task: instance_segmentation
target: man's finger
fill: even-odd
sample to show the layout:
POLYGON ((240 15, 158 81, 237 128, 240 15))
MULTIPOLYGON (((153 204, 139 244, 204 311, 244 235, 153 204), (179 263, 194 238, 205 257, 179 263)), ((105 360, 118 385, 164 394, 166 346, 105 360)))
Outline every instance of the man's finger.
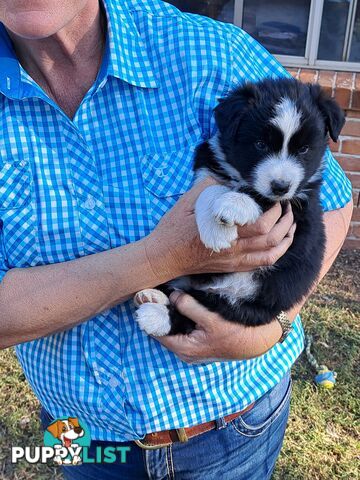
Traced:
POLYGON ((296 224, 293 224, 288 233, 278 245, 269 249, 265 251, 264 250, 246 254, 248 258, 248 263, 254 266, 262 267, 269 266, 273 265, 280 257, 284 255, 293 242, 293 238, 296 227, 296 224))
POLYGON ((293 214, 290 209, 275 225, 269 233, 265 235, 260 235, 253 237, 244 238, 240 238, 238 241, 239 246, 241 251, 252 252, 261 251, 277 246, 288 233, 293 223, 293 214))
POLYGON ((275 225, 266 237, 266 247, 274 247, 278 245, 289 232, 293 226, 294 219, 293 214, 290 209, 284 216, 280 218, 279 222, 275 224, 275 225))
POLYGON ((215 322, 215 319, 212 318, 214 314, 213 314, 205 307, 197 301, 191 296, 185 293, 179 291, 175 291, 170 295, 170 299, 171 303, 175 305, 176 309, 185 316, 189 318, 194 321, 198 325, 207 328, 215 322))
POLYGON ((281 216, 282 212, 281 204, 277 203, 272 208, 267 211, 252 225, 247 225, 238 228, 239 234, 239 238, 245 238, 250 237, 267 234, 274 226, 278 221, 281 216))
POLYGON ((191 339, 188 335, 178 334, 176 335, 168 335, 160 337, 153 337, 166 348, 179 356, 189 355, 193 348, 193 343, 191 339))
POLYGON ((293 224, 288 233, 280 243, 276 246, 269 250, 268 254, 270 257, 270 259, 269 263, 265 263, 265 266, 274 264, 280 258, 285 254, 291 245, 293 241, 293 237, 296 229, 296 224, 293 224))

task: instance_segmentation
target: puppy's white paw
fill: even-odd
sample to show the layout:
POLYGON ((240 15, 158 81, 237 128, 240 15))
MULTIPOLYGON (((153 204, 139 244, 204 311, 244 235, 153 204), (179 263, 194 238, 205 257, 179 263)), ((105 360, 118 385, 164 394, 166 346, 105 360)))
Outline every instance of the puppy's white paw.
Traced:
POLYGON ((82 462, 82 460, 80 456, 75 455, 72 462, 73 465, 80 465, 82 462))
POLYGON ((200 238, 205 247, 214 251, 215 252, 219 252, 222 250, 227 249, 231 247, 231 242, 237 239, 238 235, 236 226, 229 227, 229 226, 222 225, 214 221, 214 219, 209 218, 208 221, 203 223, 202 225, 198 225, 199 230, 200 238))
POLYGON ((170 332, 171 328, 171 324, 168 309, 166 305, 159 304, 153 303, 142 303, 139 307, 135 314, 135 318, 138 323, 140 328, 150 335, 158 336, 162 336, 166 335, 170 332))
POLYGON ((216 220, 219 224, 231 227, 235 224, 239 225, 252 224, 256 222, 262 212, 261 207, 249 196, 247 194, 235 192, 226 192, 214 202, 213 209, 213 213, 216 220))
POLYGON ((167 305, 171 304, 168 298, 164 293, 157 289, 146 289, 136 293, 134 297, 134 302, 137 307, 145 303, 150 303, 167 305))
POLYGON ((228 188, 220 185, 213 185, 203 190, 195 204, 195 211, 196 219, 201 241, 207 248, 217 252, 231 247, 231 242, 237 239, 237 229, 235 225, 228 227, 217 222, 214 215, 214 204, 218 198, 231 191, 228 188))

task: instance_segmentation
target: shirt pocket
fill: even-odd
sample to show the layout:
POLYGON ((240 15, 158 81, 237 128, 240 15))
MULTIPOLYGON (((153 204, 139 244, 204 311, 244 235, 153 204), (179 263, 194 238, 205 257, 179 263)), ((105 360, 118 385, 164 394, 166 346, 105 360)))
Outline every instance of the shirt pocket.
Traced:
POLYGON ((153 221, 153 227, 157 224, 163 215, 174 205, 181 195, 190 189, 192 185, 194 176, 193 169, 194 154, 196 145, 192 145, 175 151, 164 153, 146 154, 141 160, 141 169, 143 182, 147 198, 147 202, 148 212, 153 221))
POLYGON ((32 180, 29 162, 26 160, 19 160, 11 162, 4 162, 0 160, 0 211, 5 210, 21 208, 26 202, 30 201, 32 189, 32 180))
POLYGON ((3 235, 3 245, 5 261, 8 268, 34 266, 39 264, 39 255, 37 229, 37 220, 33 205, 33 180, 30 162, 27 160, 2 161, 0 158, 0 218, 2 223, 3 235))

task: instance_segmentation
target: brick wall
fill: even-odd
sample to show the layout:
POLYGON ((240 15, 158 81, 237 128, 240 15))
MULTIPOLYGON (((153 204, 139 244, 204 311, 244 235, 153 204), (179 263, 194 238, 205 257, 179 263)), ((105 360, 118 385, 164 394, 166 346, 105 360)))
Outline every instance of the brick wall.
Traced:
POLYGON ((288 68, 289 72, 295 77, 304 82, 317 82, 330 94, 335 98, 346 113, 346 123, 342 131, 339 139, 337 143, 331 142, 330 147, 335 157, 342 166, 352 183, 353 189, 354 209, 351 226, 344 247, 349 249, 360 248, 360 73, 356 73, 312 70, 296 68, 294 69, 288 68))

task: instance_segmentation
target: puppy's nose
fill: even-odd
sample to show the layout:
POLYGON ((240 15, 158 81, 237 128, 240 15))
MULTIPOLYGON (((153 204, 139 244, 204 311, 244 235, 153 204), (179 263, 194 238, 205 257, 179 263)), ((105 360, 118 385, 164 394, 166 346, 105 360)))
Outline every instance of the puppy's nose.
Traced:
POLYGON ((74 429, 75 433, 80 434, 82 432, 82 428, 80 427, 74 427, 74 429))
POLYGON ((289 191, 290 187, 290 182, 288 182, 280 180, 273 180, 271 183, 271 187, 273 194, 278 195, 283 195, 285 194, 289 191))

